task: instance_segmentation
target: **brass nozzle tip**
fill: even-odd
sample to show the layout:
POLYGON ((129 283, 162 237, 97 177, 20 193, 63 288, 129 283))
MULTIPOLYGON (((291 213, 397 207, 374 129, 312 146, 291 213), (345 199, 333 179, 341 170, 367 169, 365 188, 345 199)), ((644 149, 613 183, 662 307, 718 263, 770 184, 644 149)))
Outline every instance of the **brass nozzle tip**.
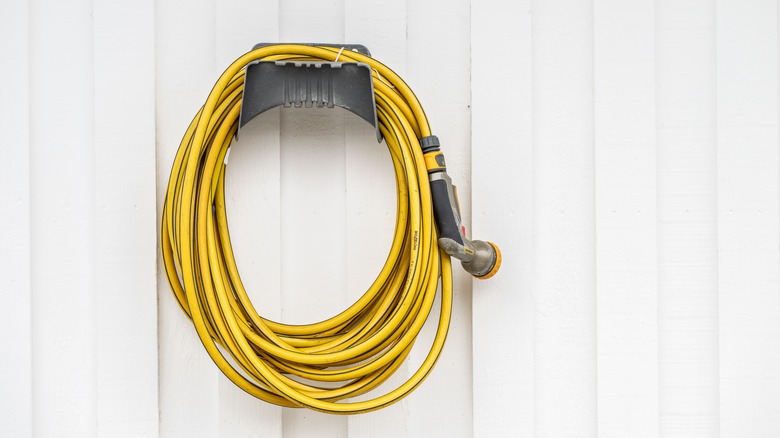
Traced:
POLYGON ((494 276, 498 271, 502 263, 502 255, 497 245, 489 241, 485 243, 487 243, 494 249, 495 253, 495 262, 493 266, 486 274, 479 276, 474 276, 481 280, 485 280, 490 278, 494 276))

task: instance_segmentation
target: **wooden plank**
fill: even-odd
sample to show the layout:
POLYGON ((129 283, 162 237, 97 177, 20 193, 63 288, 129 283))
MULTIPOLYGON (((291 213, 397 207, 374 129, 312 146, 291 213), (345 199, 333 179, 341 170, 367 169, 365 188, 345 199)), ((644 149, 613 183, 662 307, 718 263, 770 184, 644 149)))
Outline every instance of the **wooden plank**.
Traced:
MULTIPOLYGON (((280 228, 279 117, 278 110, 271 110, 241 129, 241 139, 232 145, 226 177, 226 204, 234 253, 242 281, 253 303, 262 316, 276 320, 281 318, 280 276, 281 272, 280 249, 280 228)), ((282 437, 282 408, 261 401, 247 394, 225 377, 220 375, 219 389, 220 434, 224 437, 259 436, 270 437, 282 437)))
MULTIPOLYGON (((275 110, 261 116, 241 129, 240 139, 231 146, 226 178, 226 203, 233 247, 241 278, 253 302, 263 316, 276 320, 281 317, 280 201, 279 111, 275 110)), ((239 56, 260 42, 278 41, 278 1, 265 1, 233 0, 216 3, 216 48, 217 70, 224 69, 239 56)), ((219 377, 219 403, 220 435, 227 438, 256 436, 282 437, 282 409, 251 397, 224 376, 219 377)))
POLYGON ((28 2, 24 0, 4 2, 0 7, 0 41, 4 42, 0 47, 0 56, 5 61, 0 64, 0 101, 7 104, 0 106, 0 144, 4 145, 3 158, 0 162, 0 202, 4 207, 4 214, 0 216, 0 239, 3 243, 3 249, 0 254, 0 308, 7 309, 0 323, 0 343, 10 355, 0 362, 0 386, 5 390, 0 402, 0 434, 7 436, 30 436, 32 432, 31 315, 30 217, 30 182, 28 44, 28 2))
POLYGON ((534 307, 532 291, 533 265, 533 157, 532 153, 531 2, 527 1, 473 2, 471 8, 472 130, 471 140, 473 237, 491 240, 499 245, 503 255, 503 266, 496 276, 486 281, 475 280, 473 288, 473 431, 475 437, 534 436, 534 388, 533 335, 534 307), (509 50, 514 54, 510 57, 504 56, 509 50))
POLYGON ((682 1, 662 0, 656 3, 656 38, 658 229, 659 393, 660 433, 661 437, 717 437, 719 420, 718 353, 717 185, 717 159, 715 131, 715 9, 713 1, 682 1))
POLYGON ((95 64, 94 88, 95 96, 95 219, 97 359, 97 426, 99 436, 121 437, 156 436, 158 432, 157 327, 156 260, 149 255, 156 252, 155 189, 154 50, 154 1, 148 0, 119 4, 97 1, 93 8, 95 64))
POLYGON ((716 4, 717 54, 717 207, 719 327, 720 437, 770 437, 780 435, 780 352, 777 347, 780 343, 780 303, 778 296, 780 273, 778 195, 778 7, 775 1, 744 2, 720 0, 716 4))
POLYGON ((595 128, 597 268, 598 422, 599 437, 658 437, 657 243, 655 119, 655 47, 654 2, 646 0, 622 1, 611 0, 594 3, 594 82, 595 128))
MULTIPOLYGON (((395 179, 391 157, 384 143, 378 145, 374 127, 351 113, 347 113, 345 118, 346 174, 346 287, 349 303, 353 302, 367 290, 384 264, 390 248, 395 224, 396 202, 395 179)), ((403 76, 406 69, 406 1, 383 2, 376 0, 345 0, 344 42, 365 44, 375 57, 403 76), (384 13, 376 14, 381 9, 384 13)), ((405 399, 398 403, 369 414, 348 417, 347 435, 352 438, 407 437, 407 423, 408 407, 405 399)), ((372 398, 388 392, 401 385, 409 377, 407 364, 403 364, 384 385, 358 399, 372 398)))
MULTIPOLYGON (((157 142, 157 179, 158 225, 171 165, 180 141, 190 121, 206 98, 221 69, 215 66, 215 25, 214 16, 215 4, 213 0, 181 1, 157 2, 155 23, 156 59, 156 108, 157 142)), ((158 265, 158 331, 160 436, 219 436, 219 371, 203 347, 192 324, 181 310, 172 294, 162 267, 158 265)))
MULTIPOLYGON (((405 79, 419 98, 429 119, 433 134, 439 136, 447 159, 448 171, 458 189, 464 223, 468 229, 471 225, 470 132, 470 35, 468 31, 470 16, 470 2, 466 0, 427 0, 407 3, 407 55, 405 79)), ((470 436, 472 432, 471 277, 456 264, 453 268, 453 310, 447 343, 435 368, 426 381, 407 398, 409 436, 442 436, 453 437, 470 436)), ((416 370, 429 351, 438 318, 438 310, 431 314, 410 356, 409 370, 416 370)), ((438 309, 438 301, 433 308, 438 309)))
POLYGON ((57 2, 36 2, 29 4, 29 75, 30 91, 30 183, 32 323, 32 362, 33 436, 55 436, 63 433, 83 437, 96 436, 96 414, 95 283, 95 212, 93 41, 91 1, 57 2))
POLYGON ((595 247, 593 70, 593 2, 560 0, 534 4, 533 27, 533 140, 534 232, 535 370, 535 436, 563 436, 594 437, 597 433, 595 247))
MULTIPOLYGON (((281 110, 281 240, 282 244, 281 261, 282 321, 289 323, 314 322, 335 315, 346 307, 348 300, 346 289, 346 201, 344 112, 318 108, 281 110)), ((344 40, 344 0, 328 2, 313 2, 305 0, 279 2, 279 41, 302 42, 338 42, 344 40)), ((285 409, 283 413, 283 429, 285 437, 342 437, 347 435, 347 421, 345 417, 324 414, 305 409, 285 409)))
MULTIPOLYGON (((301 108, 282 112, 281 165, 281 205, 282 277, 282 321, 288 323, 311 323, 333 316, 346 307, 346 265, 344 151, 344 116, 342 112, 301 108)), ((331 436, 346 436, 346 417, 323 414, 305 409, 284 409, 283 414, 284 437, 331 436)))

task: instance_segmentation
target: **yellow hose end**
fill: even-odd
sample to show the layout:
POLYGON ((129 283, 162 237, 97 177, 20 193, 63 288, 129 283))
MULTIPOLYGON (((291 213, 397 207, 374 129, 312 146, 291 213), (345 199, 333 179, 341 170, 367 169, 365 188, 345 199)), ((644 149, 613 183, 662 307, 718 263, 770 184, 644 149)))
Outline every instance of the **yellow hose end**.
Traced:
POLYGON ((475 278, 482 280, 488 279, 494 276, 499 270, 502 263, 502 255, 500 250, 497 245, 489 241, 485 242, 492 246, 495 251, 496 255, 496 260, 494 265, 491 270, 484 275, 480 276, 475 276, 475 278))

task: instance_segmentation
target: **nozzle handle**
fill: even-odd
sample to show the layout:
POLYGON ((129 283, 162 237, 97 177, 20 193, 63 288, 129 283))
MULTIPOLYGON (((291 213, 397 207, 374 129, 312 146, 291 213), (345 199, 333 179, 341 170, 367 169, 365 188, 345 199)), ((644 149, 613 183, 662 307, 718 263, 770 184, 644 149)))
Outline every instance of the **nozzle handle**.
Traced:
POLYGON ((444 172, 445 179, 443 178, 430 181, 431 192, 434 212, 434 216, 440 238, 448 238, 460 245, 464 245, 464 238, 460 221, 460 215, 457 206, 457 200, 454 204, 449 194, 454 194, 450 181, 446 181, 450 178, 444 172))

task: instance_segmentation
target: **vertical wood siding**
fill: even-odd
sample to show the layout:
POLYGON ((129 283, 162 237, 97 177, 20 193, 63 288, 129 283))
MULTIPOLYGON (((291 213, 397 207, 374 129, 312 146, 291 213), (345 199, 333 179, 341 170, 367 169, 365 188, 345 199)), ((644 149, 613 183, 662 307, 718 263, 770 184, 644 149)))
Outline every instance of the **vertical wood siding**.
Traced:
POLYGON ((3 213, 0 217, 0 305, 3 316, 0 320, 0 343, 6 350, 0 363, 0 387, 4 388, 4 393, 0 400, 0 432, 9 436, 30 436, 33 428, 32 407, 32 361, 31 230, 30 213, 31 205, 30 168, 29 41, 28 0, 18 0, 4 3, 0 15, 0 41, 16 41, 16 44, 0 44, 0 79, 0 102, 4 102, 0 107, 0 149, 4 155, 0 162, 0 199, 3 213))
MULTIPOLYGON (((13 0, 0 4, 0 202, 0 337, 5 351, 0 366, 0 436, 149 437, 629 437, 775 437, 780 435, 780 174, 778 91, 778 5, 770 0, 418 1, 145 0, 136 2, 13 0), (323 41, 363 43, 402 76, 417 93, 446 152, 450 172, 459 189, 465 224, 474 237, 501 245, 505 266, 491 281, 473 280, 456 265, 453 325, 442 357, 429 379, 407 399, 387 409, 360 416, 343 417, 280 408, 257 401, 234 386, 214 366, 172 296, 157 259, 159 212, 172 159, 184 130, 221 70, 256 42, 323 41)), ((230 228, 242 279, 262 315, 288 322, 310 321, 335 314, 357 298, 372 281, 389 248, 395 213, 394 177, 387 150, 375 141, 373 128, 345 110, 274 110, 248 124, 232 147, 226 181, 230 228)), ((432 327, 427 327, 408 360, 384 388, 399 384, 418 367, 432 339, 432 327)))
POLYGON ((474 281, 472 326, 473 336, 473 419, 475 436, 534 436, 534 376, 534 314, 533 275, 535 263, 534 250, 534 206, 532 116, 532 56, 531 1, 506 0, 502 2, 472 2, 472 167, 473 237, 495 241, 500 246, 504 261, 500 273, 487 281, 474 281), (507 57, 510 41, 512 55, 507 57))
POLYGON ((158 429, 157 383, 157 296, 152 292, 157 283, 154 277, 157 262, 148 252, 156 248, 154 216, 155 208, 149 201, 155 197, 155 140, 154 2, 149 0, 120 3, 96 2, 93 6, 94 60, 94 127, 95 291, 97 418, 98 436, 154 436, 158 429))
POLYGON ((654 2, 645 0, 632 1, 607 1, 594 3, 594 96, 595 128, 597 328, 598 392, 598 429, 600 437, 657 437, 658 432, 657 235, 656 144, 654 2))
POLYGON ((532 98, 534 271, 532 277, 534 284, 534 379, 535 436, 563 436, 596 437, 596 352, 594 148, 593 87, 593 30, 592 1, 557 0, 533 5, 532 28, 532 98), (565 413, 566 421, 561 421, 561 413, 565 413))
MULTIPOLYGON (((254 303, 262 303, 264 316, 279 320, 281 315, 280 204, 280 140, 278 111, 262 116, 241 130, 241 140, 234 144, 230 153, 229 170, 226 175, 228 219, 232 232, 243 237, 232 242, 242 279, 254 303), (257 248, 268 248, 264 252, 257 248)), ((220 71, 254 44, 261 41, 277 41, 279 37, 278 3, 246 1, 216 1, 216 72, 220 71)), ((219 373, 218 404, 220 437, 251 437, 255 436, 282 437, 282 412, 276 407, 262 403, 246 403, 247 394, 219 373)))
MULTIPOLYGON (((375 129, 360 118, 348 113, 345 118, 346 154, 346 289, 351 296, 367 289, 376 277, 378 267, 383 266, 390 248, 394 227, 396 197, 394 172, 389 152, 385 146, 376 144, 375 129)), ((395 1, 388 2, 373 0, 344 0, 344 41, 362 43, 376 54, 383 53, 382 62, 392 66, 395 71, 403 77, 407 77, 407 7, 405 2, 395 1), (376 14, 381 9, 384 13, 376 14)), ((347 418, 347 436, 373 438, 408 436, 412 411, 409 410, 408 400, 403 400, 381 411, 347 418)), ((378 391, 386 391, 400 385, 411 370, 408 360, 378 391)), ((367 394, 360 399, 368 399, 367 394)))
POLYGON ((780 404, 780 349, 775 347, 780 344, 780 303, 777 298, 780 275, 778 186, 778 4, 772 1, 741 2, 730 0, 717 1, 716 35, 717 119, 717 169, 719 352, 720 432, 722 437, 753 436, 769 436, 780 432, 780 416, 776 415, 780 404))
POLYGON ((665 437, 711 437, 717 434, 719 424, 718 301, 717 167, 718 147, 716 139, 715 3, 708 1, 681 2, 664 0, 656 2, 657 135, 658 245, 659 398, 660 434, 665 437))
MULTIPOLYGON (((165 2, 156 2, 155 20, 157 179, 157 219, 159 224, 162 203, 172 161, 183 132, 170 128, 174 126, 187 126, 194 114, 203 102, 207 93, 220 71, 215 61, 215 2, 210 0, 178 0, 165 2)), ((202 348, 190 322, 182 313, 172 294, 161 266, 158 270, 158 328, 160 436, 220 436, 222 397, 219 390, 219 372, 208 356, 194 347, 202 348)), ((230 424, 234 413, 225 414, 226 423, 230 424)))
POLYGON ((61 430, 84 437, 96 436, 97 412, 96 321, 95 162, 94 145, 95 133, 94 42, 90 0, 81 0, 73 3, 33 1, 29 2, 29 104, 30 196, 32 335, 32 404, 33 434, 37 436, 54 436, 61 430))

